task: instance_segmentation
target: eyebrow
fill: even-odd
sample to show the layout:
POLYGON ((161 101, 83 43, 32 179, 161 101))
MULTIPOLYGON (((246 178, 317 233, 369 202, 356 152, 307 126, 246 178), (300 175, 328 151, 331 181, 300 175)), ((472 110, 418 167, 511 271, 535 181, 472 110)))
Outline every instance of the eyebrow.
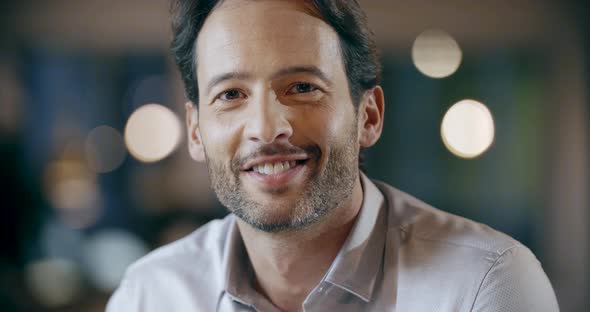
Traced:
MULTIPOLYGON (((278 79, 290 75, 300 73, 309 73, 317 77, 329 86, 332 86, 332 81, 328 77, 322 70, 315 66, 294 66, 292 67, 284 68, 271 75, 271 80, 278 79)), ((209 94, 212 88, 216 85, 224 81, 235 79, 240 80, 244 80, 251 79, 252 75, 248 73, 244 72, 228 72, 215 76, 208 84, 206 90, 206 94, 209 94)))
POLYGON ((225 73, 215 76, 208 84, 206 90, 206 94, 209 94, 212 88, 216 85, 224 81, 233 79, 244 80, 251 78, 251 75, 247 73, 241 72, 227 72, 229 73, 225 73))
POLYGON ((328 77, 322 70, 315 66, 293 66, 295 67, 290 67, 280 70, 271 76, 271 81, 286 76, 299 73, 308 73, 318 77, 321 80, 329 86, 332 86, 332 81, 328 77))

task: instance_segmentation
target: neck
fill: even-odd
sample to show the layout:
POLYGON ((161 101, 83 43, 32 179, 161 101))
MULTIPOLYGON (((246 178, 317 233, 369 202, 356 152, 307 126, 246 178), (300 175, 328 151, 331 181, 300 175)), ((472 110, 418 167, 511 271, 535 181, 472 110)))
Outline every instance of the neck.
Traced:
POLYGON ((351 196, 338 207, 334 209, 320 221, 302 230, 273 233, 264 232, 253 228, 239 219, 237 223, 256 276, 256 288, 281 310, 292 311, 300 310, 303 302, 307 296, 321 280, 334 260, 347 237, 355 221, 362 204, 363 194, 359 178, 356 179, 351 196))

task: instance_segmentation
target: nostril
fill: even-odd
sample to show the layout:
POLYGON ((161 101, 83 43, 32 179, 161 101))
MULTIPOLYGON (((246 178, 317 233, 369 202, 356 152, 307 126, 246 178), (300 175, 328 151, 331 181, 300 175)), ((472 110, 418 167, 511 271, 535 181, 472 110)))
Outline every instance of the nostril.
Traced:
POLYGON ((290 136, 287 133, 283 132, 279 134, 278 134, 275 139, 286 139, 290 136))

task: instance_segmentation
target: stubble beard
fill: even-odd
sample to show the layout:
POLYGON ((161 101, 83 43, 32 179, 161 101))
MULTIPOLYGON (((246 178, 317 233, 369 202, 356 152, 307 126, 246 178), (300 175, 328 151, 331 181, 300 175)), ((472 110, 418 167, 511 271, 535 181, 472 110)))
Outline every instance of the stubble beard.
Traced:
MULTIPOLYGON (((250 198, 243 186, 239 177, 240 172, 235 166, 229 171, 222 163, 212 161, 207 155, 207 165, 212 187, 221 203, 231 212, 251 226, 259 230, 273 233, 277 232, 301 230, 318 222, 335 209, 350 198, 354 184, 358 176, 358 164, 357 133, 355 127, 351 127, 349 138, 346 142, 332 145, 324 172, 320 172, 317 160, 313 171, 307 177, 307 183, 299 198, 289 207, 276 207, 277 204, 263 204, 250 198), (277 211, 288 212, 278 216, 277 211), (227 174, 231 171, 233 175, 227 174)), ((316 150, 319 154, 319 148, 312 147, 307 149, 310 153, 316 150)), ((277 190, 277 196, 280 196, 281 190, 277 190)), ((321 155, 317 155, 319 160, 321 155)))

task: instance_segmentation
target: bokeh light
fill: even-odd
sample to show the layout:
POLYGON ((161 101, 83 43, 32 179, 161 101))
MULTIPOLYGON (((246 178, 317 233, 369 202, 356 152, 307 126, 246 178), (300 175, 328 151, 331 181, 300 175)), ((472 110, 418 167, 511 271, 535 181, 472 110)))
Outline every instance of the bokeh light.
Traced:
POLYGON ((31 263, 25 269, 26 283, 34 299, 44 306, 51 308, 58 308, 72 303, 81 294, 82 280, 80 272, 76 264, 68 260, 59 258, 46 258, 41 260, 31 263))
POLYGON ((442 139, 446 147, 454 154, 463 158, 473 158, 479 156, 489 148, 493 142, 495 129, 492 115, 488 108, 482 103, 472 100, 467 99, 458 102, 451 107, 446 113, 443 119, 441 127, 441 133, 442 139))
POLYGON ((99 126, 92 130, 87 136, 85 144, 85 150, 86 158, 89 168, 98 173, 104 173, 112 171, 119 167, 125 159, 126 153, 126 149, 121 134, 114 128, 107 126, 99 126))
POLYGON ((454 73, 458 68, 462 59, 462 52, 458 44, 452 36, 441 30, 434 29, 422 32, 416 39, 412 48, 412 59, 417 69, 425 75, 432 78, 444 78, 454 73))
POLYGON ((96 287, 105 292, 111 292, 118 286, 128 266, 147 253, 149 249, 144 242, 131 233, 121 230, 104 230, 96 233, 87 240, 84 249, 84 257, 90 279, 96 287))
POLYGON ((158 104, 147 104, 139 108, 130 116, 125 129, 125 142, 130 153, 139 160, 145 162, 156 162, 166 157, 173 152, 179 144, 182 135, 181 124, 178 118, 170 109, 158 104))
POLYGON ((88 169, 83 161, 78 159, 59 159, 49 164, 46 169, 45 174, 45 188, 48 199, 54 208, 56 208, 60 219, 73 228, 85 228, 95 223, 102 212, 101 199, 98 185, 94 174, 88 169))

